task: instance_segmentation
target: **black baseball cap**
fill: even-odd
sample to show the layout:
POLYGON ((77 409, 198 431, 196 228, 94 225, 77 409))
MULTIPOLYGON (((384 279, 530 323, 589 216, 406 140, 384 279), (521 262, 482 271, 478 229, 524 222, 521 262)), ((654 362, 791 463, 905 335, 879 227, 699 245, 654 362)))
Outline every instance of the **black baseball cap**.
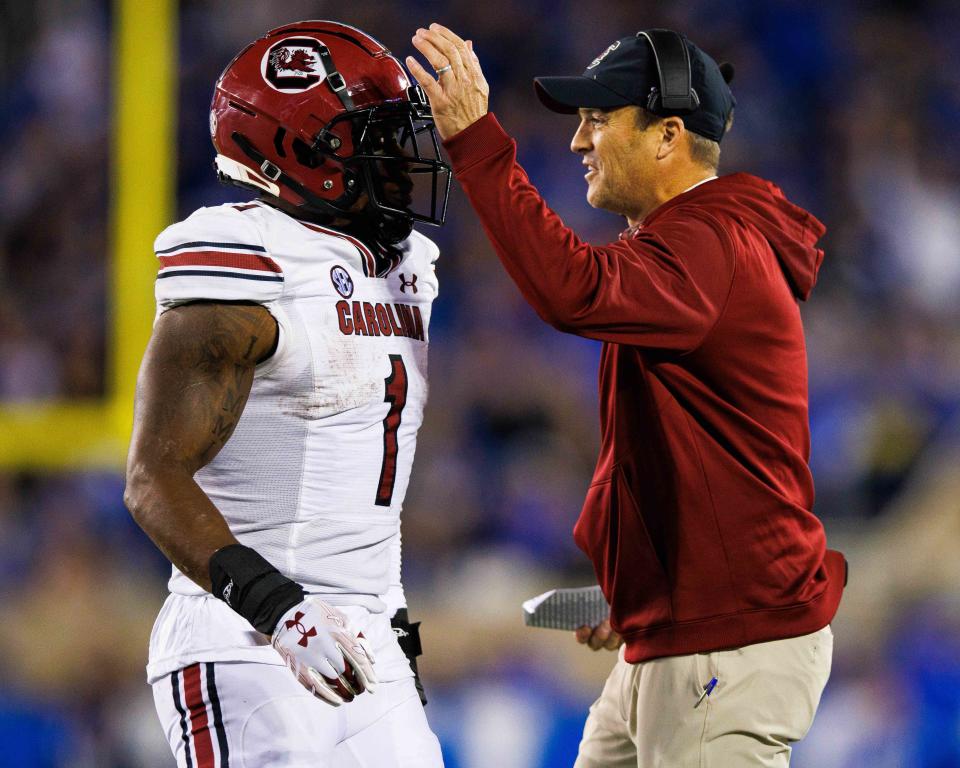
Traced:
POLYGON ((651 89, 660 90, 660 79, 655 54, 646 34, 669 32, 669 30, 650 30, 616 40, 587 66, 582 75, 539 77, 535 79, 536 93, 543 104, 554 112, 573 114, 580 108, 606 109, 634 105, 646 108, 660 116, 678 115, 682 118, 687 129, 718 142, 722 139, 728 118, 736 102, 729 86, 735 72, 730 64, 719 65, 707 54, 683 36, 679 36, 688 53, 690 64, 690 84, 699 102, 693 111, 666 109, 650 99, 651 89))

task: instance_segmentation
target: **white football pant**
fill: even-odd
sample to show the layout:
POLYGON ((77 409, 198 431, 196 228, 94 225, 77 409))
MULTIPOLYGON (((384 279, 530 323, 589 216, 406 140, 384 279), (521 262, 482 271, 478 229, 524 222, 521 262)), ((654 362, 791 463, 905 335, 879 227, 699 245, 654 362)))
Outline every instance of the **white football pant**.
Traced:
POLYGON ((412 677, 381 684, 374 694, 363 693, 353 701, 335 708, 309 694, 284 666, 242 662, 202 662, 185 668, 157 681, 153 686, 155 706, 179 768, 443 768, 439 742, 428 726, 412 677))

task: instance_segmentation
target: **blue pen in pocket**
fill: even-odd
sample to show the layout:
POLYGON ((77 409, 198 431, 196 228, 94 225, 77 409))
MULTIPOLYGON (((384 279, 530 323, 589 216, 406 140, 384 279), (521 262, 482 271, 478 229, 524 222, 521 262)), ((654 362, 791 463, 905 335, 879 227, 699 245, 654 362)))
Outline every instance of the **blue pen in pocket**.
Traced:
POLYGON ((714 676, 704 688, 697 701, 693 708, 697 708, 703 700, 704 698, 709 696, 715 688, 718 682, 718 678, 714 676))

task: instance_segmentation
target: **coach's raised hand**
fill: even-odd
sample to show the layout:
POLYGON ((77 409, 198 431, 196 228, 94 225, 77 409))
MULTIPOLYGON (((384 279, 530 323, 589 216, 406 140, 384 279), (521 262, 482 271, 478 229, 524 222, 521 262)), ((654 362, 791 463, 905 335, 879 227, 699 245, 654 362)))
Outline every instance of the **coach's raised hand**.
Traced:
POLYGON ((408 68, 427 95, 430 101, 436 127, 442 139, 450 138, 478 120, 487 113, 489 88, 470 40, 466 41, 442 25, 433 22, 428 29, 419 28, 411 41, 427 60, 436 73, 434 78, 412 55, 405 58, 408 68))

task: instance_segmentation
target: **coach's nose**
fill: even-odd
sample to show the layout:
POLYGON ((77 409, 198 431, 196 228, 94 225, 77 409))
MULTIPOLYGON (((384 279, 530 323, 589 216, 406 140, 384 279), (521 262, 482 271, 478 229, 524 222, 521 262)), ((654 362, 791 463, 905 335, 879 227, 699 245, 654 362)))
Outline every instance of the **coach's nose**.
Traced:
POLYGON ((570 150, 577 154, 582 154, 591 150, 593 146, 586 120, 581 118, 579 125, 571 141, 570 150))

